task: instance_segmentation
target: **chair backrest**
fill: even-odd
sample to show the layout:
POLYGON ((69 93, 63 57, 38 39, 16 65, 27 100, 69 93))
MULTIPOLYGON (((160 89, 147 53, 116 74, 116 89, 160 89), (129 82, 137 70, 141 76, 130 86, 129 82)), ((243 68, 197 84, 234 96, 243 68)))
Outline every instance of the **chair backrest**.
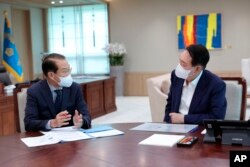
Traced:
POLYGON ((250 85, 250 58, 244 58, 246 59, 242 59, 241 62, 241 67, 242 77, 244 77, 246 79, 247 85, 250 85))
POLYGON ((225 94, 227 101, 227 109, 225 119, 228 120, 243 120, 245 119, 246 103, 246 87, 247 89, 246 80, 242 77, 220 77, 225 81, 226 85, 226 96, 225 94))
POLYGON ((24 122, 22 121, 24 121, 25 109, 27 98, 27 89, 29 88, 23 88, 20 93, 19 91, 17 94, 18 112, 19 110, 19 118, 20 132, 25 132, 24 122))
POLYGON ((172 74, 168 73, 166 74, 165 74, 154 77, 147 79, 147 84, 149 100, 151 114, 152 122, 163 122, 164 117, 165 113, 165 108, 167 101, 166 102, 168 90, 171 83, 170 79, 171 75, 172 74))
POLYGON ((15 116, 16 126, 17 132, 25 132, 24 121, 25 110, 27 94, 27 89, 32 85, 30 84, 19 84, 14 90, 14 102, 15 116))

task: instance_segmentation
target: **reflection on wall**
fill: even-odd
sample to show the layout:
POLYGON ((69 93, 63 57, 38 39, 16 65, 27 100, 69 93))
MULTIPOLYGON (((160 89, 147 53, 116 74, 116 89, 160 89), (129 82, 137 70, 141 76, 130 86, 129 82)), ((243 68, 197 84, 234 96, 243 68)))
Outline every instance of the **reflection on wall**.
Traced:
POLYGON ((199 15, 195 15, 177 16, 177 27, 178 43, 178 47, 179 49, 183 49, 187 46, 191 44, 202 44, 205 46, 209 49, 221 48, 221 14, 219 13, 211 13, 209 14, 199 15))

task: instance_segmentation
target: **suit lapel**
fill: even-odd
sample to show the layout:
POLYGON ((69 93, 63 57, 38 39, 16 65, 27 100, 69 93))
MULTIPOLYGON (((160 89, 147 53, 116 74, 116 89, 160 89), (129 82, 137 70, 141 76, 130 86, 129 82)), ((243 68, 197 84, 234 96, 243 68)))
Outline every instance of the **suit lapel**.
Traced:
POLYGON ((199 104, 201 99, 203 99, 200 97, 203 97, 204 93, 204 92, 206 89, 208 83, 206 81, 205 70, 204 70, 202 75, 199 81, 198 82, 194 93, 193 96, 189 109, 189 113, 195 110, 199 104))
POLYGON ((181 99, 182 92, 184 81, 183 79, 179 79, 178 77, 176 84, 175 90, 172 92, 175 94, 173 99, 176 101, 173 103, 174 105, 173 111, 179 111, 179 110, 181 99))
POLYGON ((43 97, 47 103, 49 107, 50 111, 51 115, 52 113, 53 119, 56 115, 56 112, 53 100, 52 94, 50 89, 46 80, 45 79, 42 83, 41 81, 42 87, 42 89, 40 90, 43 97))

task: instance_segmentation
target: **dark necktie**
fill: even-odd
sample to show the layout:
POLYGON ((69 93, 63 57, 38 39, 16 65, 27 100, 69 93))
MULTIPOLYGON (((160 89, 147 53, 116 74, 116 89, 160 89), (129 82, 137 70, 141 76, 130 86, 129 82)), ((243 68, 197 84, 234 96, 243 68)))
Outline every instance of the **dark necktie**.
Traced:
POLYGON ((61 112, 62 100, 62 90, 60 89, 56 89, 58 90, 53 90, 55 91, 57 95, 56 96, 55 103, 55 107, 56 113, 57 113, 61 112))

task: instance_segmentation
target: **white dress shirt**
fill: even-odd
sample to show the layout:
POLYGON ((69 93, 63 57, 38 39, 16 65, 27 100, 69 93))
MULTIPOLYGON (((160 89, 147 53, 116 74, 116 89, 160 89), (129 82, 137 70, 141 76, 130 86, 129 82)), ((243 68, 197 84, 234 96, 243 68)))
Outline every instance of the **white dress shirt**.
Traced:
POLYGON ((192 81, 188 84, 187 85, 186 79, 183 85, 183 88, 181 97, 181 101, 179 109, 179 112, 184 115, 188 114, 188 113, 190 106, 193 96, 195 89, 200 78, 203 72, 202 70, 199 75, 192 81))

